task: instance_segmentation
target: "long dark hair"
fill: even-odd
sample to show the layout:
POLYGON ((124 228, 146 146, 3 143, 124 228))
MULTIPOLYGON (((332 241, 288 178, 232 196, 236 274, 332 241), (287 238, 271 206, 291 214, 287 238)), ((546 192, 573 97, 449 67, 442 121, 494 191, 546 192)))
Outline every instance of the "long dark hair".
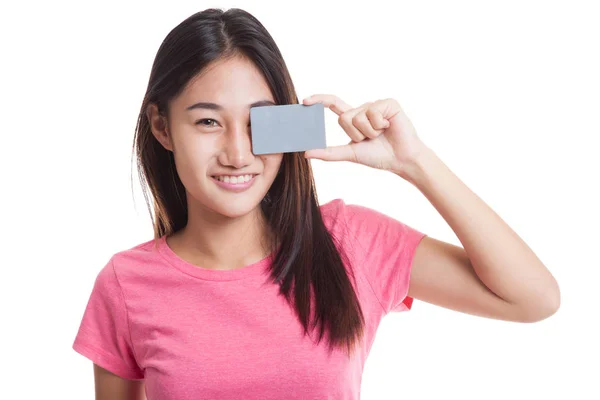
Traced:
MULTIPOLYGON (((152 217, 145 184, 149 187, 153 200, 154 215, 153 220, 155 242, 164 235, 169 235, 186 226, 188 214, 184 187, 176 172, 173 154, 162 146, 152 134, 147 112, 150 104, 156 104, 160 115, 168 116, 168 103, 181 92, 187 83, 213 61, 230 57, 241 56, 253 61, 264 76, 273 94, 276 104, 298 104, 298 99, 287 67, 279 50, 270 34, 254 16, 243 10, 235 8, 226 11, 212 8, 192 15, 183 21, 168 34, 160 46, 153 64, 147 89, 138 118, 134 140, 134 149, 137 153, 137 167, 146 203, 152 217)), ((365 321, 357 296, 351 284, 344 264, 350 262, 324 224, 320 210, 310 163, 301 153, 284 153, 279 172, 260 207, 272 231, 271 249, 278 249, 270 269, 270 278, 280 285, 280 292, 294 308, 304 329, 305 336, 309 334, 309 322, 312 317, 312 327, 320 327, 318 342, 329 332, 329 351, 337 346, 352 354, 352 347, 363 339, 365 321)), ((347 269, 354 280, 352 270, 347 269)))

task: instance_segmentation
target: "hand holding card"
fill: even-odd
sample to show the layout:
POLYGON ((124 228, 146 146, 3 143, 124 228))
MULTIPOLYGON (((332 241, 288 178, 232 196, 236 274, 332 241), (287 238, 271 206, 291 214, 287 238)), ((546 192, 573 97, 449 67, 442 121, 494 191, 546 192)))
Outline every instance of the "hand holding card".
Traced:
POLYGON ((324 104, 320 104, 308 105, 298 104, 267 106, 254 107, 250 109, 250 113, 252 137, 252 150, 255 155, 304 151, 314 149, 326 149, 326 140, 324 116, 324 104))
POLYGON ((303 100, 303 104, 307 105, 322 104, 338 115, 338 122, 351 140, 348 144, 329 147, 324 150, 307 151, 304 157, 329 161, 346 161, 393 172, 410 181, 412 179, 409 175, 419 173, 418 161, 422 154, 427 153, 429 149, 419 137, 412 123, 402 109, 398 101, 392 98, 388 98, 365 103, 358 107, 354 108, 335 95, 325 94, 316 94, 303 100))

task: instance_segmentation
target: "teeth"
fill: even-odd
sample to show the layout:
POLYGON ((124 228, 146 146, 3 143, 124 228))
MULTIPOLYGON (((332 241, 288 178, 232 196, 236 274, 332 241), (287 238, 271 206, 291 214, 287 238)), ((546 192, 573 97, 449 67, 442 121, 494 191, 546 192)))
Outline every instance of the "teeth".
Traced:
POLYGON ((216 179, 218 180, 226 183, 237 184, 248 182, 252 177, 252 175, 244 175, 242 176, 217 176, 216 179))

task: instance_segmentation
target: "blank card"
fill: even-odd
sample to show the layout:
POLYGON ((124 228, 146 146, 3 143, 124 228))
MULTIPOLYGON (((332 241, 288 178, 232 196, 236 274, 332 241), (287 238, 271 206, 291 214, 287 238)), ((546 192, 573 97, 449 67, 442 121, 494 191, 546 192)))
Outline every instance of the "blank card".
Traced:
POLYGON ((297 152, 315 149, 326 149, 326 141, 324 115, 324 106, 321 102, 308 106, 301 104, 267 106, 251 107, 250 112, 252 139, 252 150, 255 155, 276 153, 297 152))

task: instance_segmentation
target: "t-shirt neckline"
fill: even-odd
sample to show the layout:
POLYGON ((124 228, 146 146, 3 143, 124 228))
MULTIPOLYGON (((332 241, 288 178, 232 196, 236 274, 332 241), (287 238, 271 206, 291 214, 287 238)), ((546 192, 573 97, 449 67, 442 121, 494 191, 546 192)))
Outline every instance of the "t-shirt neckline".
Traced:
POLYGON ((184 273, 193 277, 205 280, 220 281, 230 281, 249 278, 255 276, 259 276, 267 273, 267 267, 272 261, 274 254, 272 253, 258 261, 240 268, 229 270, 217 270, 205 268, 190 263, 181 258, 171 249, 166 241, 167 235, 163 235, 159 240, 158 245, 158 250, 161 256, 172 266, 184 273))

